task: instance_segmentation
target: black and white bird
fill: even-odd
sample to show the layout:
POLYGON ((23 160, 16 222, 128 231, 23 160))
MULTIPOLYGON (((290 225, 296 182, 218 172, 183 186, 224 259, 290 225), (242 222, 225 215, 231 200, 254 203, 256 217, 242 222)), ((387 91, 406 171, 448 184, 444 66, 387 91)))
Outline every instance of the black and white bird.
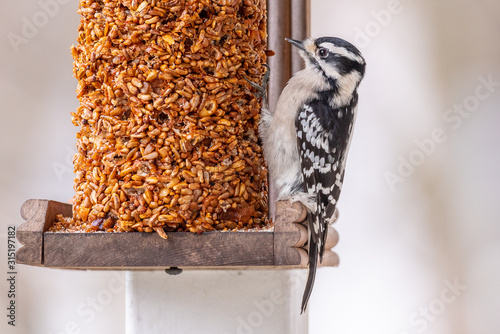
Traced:
POLYGON ((301 314, 306 309, 313 285, 317 266, 322 260, 325 249, 328 225, 333 222, 336 205, 341 191, 347 154, 355 121, 358 98, 357 90, 365 72, 365 60, 357 48, 343 39, 330 37, 322 37, 317 39, 309 38, 303 41, 288 39, 286 40, 299 49, 299 53, 305 62, 305 68, 295 74, 289 81, 279 97, 274 113, 264 108, 259 128, 270 176, 277 186, 278 200, 301 201, 307 209, 309 238, 308 242, 309 272, 302 303, 301 314))

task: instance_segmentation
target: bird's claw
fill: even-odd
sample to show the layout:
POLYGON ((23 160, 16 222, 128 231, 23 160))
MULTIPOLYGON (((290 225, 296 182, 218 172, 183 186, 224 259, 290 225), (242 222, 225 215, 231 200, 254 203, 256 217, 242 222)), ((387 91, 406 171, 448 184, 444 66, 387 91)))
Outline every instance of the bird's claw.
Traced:
POLYGON ((261 65, 267 68, 262 80, 262 85, 260 85, 252 81, 245 77, 244 79, 255 89, 257 90, 257 92, 256 96, 262 98, 266 97, 267 87, 270 77, 270 69, 269 65, 265 64, 261 65))

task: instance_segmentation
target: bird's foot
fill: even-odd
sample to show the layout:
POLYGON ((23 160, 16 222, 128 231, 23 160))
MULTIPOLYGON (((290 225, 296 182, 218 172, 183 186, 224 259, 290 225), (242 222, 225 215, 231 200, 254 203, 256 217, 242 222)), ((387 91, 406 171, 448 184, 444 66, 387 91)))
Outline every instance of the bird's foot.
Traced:
POLYGON ((267 68, 262 80, 262 85, 260 85, 256 83, 251 81, 247 78, 246 77, 244 78, 251 86, 257 90, 257 92, 256 97, 263 98, 266 96, 267 88, 268 82, 269 84, 270 74, 270 67, 266 64, 262 64, 263 66, 267 68))

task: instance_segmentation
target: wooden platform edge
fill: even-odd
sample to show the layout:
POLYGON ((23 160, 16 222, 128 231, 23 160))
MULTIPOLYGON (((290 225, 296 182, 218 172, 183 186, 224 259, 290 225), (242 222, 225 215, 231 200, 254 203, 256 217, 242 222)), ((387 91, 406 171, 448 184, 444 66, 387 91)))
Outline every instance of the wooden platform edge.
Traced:
POLYGON ((17 228, 17 239, 23 246, 16 253, 16 262, 19 263, 39 266, 44 264, 43 251, 43 234, 50 226, 55 219, 57 214, 62 214, 68 216, 72 214, 72 208, 70 204, 62 203, 56 201, 35 199, 29 199, 21 206, 21 216, 26 221, 17 228))
MULTIPOLYGON (((17 237, 22 246, 16 253, 16 261, 21 264, 56 268, 106 270, 146 270, 173 267, 181 267, 187 269, 282 269, 303 268, 307 266, 307 251, 303 248, 307 240, 307 230, 302 224, 307 213, 300 203, 279 202, 273 231, 245 232, 208 232, 200 235, 184 232, 166 233, 170 236, 166 241, 154 233, 54 233, 46 232, 55 219, 56 215, 72 216, 72 205, 55 201, 31 199, 25 202, 21 209, 21 215, 26 222, 19 226, 17 237)), ((323 265, 336 265, 337 261, 323 261, 323 265)), ((333 259, 338 258, 335 253, 324 258, 333 259)))

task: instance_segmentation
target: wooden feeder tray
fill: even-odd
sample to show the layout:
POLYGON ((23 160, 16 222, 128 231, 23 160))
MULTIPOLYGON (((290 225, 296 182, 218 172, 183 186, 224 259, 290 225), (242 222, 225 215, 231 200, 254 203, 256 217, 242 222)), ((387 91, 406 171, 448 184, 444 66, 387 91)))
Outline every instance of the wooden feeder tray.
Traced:
MULTIPOLYGON (((302 224, 306 217, 306 210, 300 203, 278 202, 277 207, 274 229, 262 231, 208 232, 197 234, 186 232, 167 232, 168 239, 163 239, 156 233, 125 232, 121 233, 98 232, 94 233, 74 233, 47 232, 58 214, 68 217, 72 216, 72 205, 50 200, 31 199, 25 202, 21 209, 21 215, 26 222, 20 225, 17 231, 17 239, 24 246, 18 249, 16 256, 17 263, 35 266, 70 269, 119 270, 133 270, 162 269, 170 267, 179 267, 183 269, 229 269, 306 268, 308 259, 305 245, 307 241, 307 230, 302 224)), ((338 256, 329 249, 338 242, 338 233, 330 227, 322 266, 337 266, 338 256)))

